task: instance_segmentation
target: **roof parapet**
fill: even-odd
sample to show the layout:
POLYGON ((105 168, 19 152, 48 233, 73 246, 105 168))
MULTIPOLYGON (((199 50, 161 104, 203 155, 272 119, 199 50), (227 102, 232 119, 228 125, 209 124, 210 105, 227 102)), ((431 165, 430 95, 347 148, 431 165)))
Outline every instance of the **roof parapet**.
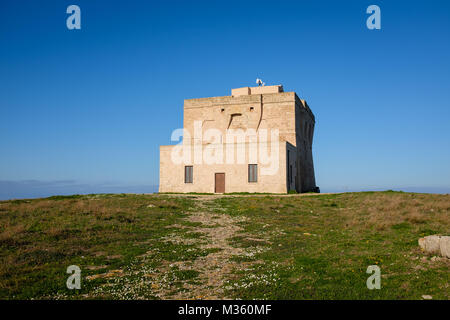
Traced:
POLYGON ((279 93, 284 92, 283 87, 282 85, 272 85, 274 86, 269 86, 249 87, 245 87, 233 89, 231 91, 231 95, 234 96, 250 95, 261 94, 268 94, 279 93))

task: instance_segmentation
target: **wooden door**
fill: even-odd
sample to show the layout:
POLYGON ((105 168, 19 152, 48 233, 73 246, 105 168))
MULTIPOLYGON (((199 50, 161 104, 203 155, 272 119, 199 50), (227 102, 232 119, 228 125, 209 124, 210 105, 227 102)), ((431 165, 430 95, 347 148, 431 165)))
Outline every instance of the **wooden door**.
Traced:
POLYGON ((225 173, 215 173, 215 193, 224 193, 225 191, 225 173))

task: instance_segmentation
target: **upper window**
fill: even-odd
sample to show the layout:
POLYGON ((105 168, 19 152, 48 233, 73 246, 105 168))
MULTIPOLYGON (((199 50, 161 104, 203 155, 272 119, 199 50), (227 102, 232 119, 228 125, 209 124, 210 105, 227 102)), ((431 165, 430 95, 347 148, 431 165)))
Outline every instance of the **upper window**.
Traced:
POLYGON ((185 183, 193 183, 193 166, 185 166, 185 183))
POLYGON ((257 164, 249 164, 248 167, 248 182, 257 182, 257 164))

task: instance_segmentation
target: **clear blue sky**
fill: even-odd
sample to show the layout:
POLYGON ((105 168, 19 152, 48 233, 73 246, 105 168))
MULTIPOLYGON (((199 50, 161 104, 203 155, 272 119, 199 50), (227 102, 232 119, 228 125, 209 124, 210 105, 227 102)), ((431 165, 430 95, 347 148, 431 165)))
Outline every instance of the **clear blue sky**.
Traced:
POLYGON ((173 130, 182 126, 183 99, 229 95, 231 88, 253 85, 258 76, 268 84, 283 84, 286 91, 294 91, 308 102, 316 116, 316 128, 313 149, 317 183, 323 191, 389 189, 441 192, 450 192, 450 3, 445 1, 176 1, 16 1, 2 0, 0 6, 0 198, 91 192, 153 192, 159 180, 159 145, 171 144, 170 135, 173 130), (66 25, 66 7, 75 3, 81 7, 81 30, 67 30, 66 25), (365 9, 373 3, 381 7, 381 30, 367 30, 365 9))

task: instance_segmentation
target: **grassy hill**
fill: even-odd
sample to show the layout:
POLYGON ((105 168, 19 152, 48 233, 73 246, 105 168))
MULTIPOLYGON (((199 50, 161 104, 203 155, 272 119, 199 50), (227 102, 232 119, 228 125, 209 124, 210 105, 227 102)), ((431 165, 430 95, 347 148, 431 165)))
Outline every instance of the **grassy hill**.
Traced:
POLYGON ((421 299, 422 295, 430 295, 435 299, 450 299, 450 261, 444 258, 429 257, 420 251, 416 241, 427 234, 450 234, 450 195, 417 194, 397 192, 366 192, 322 195, 160 195, 109 194, 44 198, 46 199, 0 201, 0 299, 89 299, 191 299, 230 298, 255 299, 421 299), (68 265, 78 265, 82 271, 81 290, 68 290, 66 286, 68 265), (368 265, 378 265, 381 269, 381 290, 369 290, 366 285, 368 265))

